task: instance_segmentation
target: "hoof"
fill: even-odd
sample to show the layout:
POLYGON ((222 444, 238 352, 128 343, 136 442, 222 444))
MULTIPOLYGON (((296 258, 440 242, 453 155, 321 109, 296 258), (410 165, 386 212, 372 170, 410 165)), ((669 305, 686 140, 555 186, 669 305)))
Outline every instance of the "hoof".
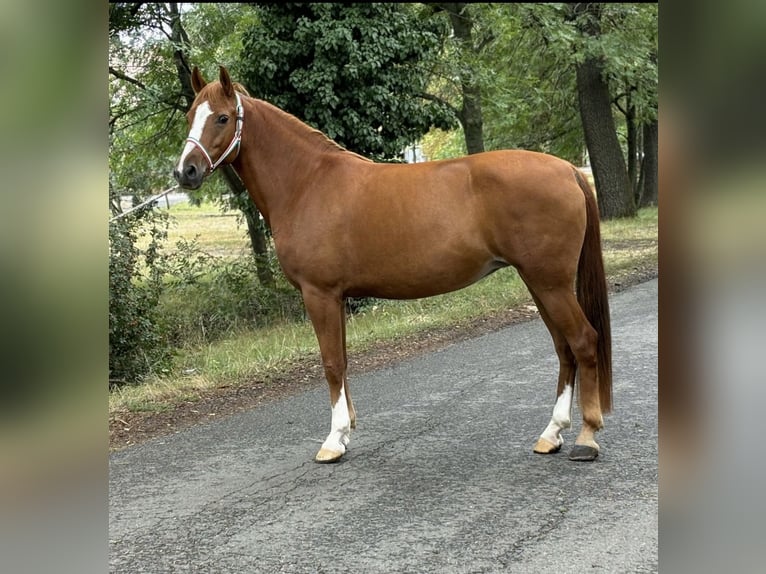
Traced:
POLYGON ((542 437, 540 437, 534 447, 534 452, 540 454, 553 454, 559 452, 561 448, 561 443, 557 445, 554 444, 542 437))
POLYGON ((322 447, 315 457, 315 461, 318 463, 331 463, 338 462, 344 453, 340 451, 323 448, 322 447))
POLYGON ((598 457, 599 453, 598 449, 591 446, 585 445, 575 445, 572 449, 569 455, 569 459, 573 461, 593 461, 598 457))

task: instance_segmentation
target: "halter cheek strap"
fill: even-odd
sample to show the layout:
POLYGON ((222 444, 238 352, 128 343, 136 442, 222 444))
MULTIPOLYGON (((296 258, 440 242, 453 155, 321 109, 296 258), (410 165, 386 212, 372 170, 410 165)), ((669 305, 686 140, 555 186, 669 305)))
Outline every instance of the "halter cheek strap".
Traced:
POLYGON ((201 151, 208 163, 211 173, 219 166, 234 149, 240 145, 244 118, 240 95, 235 93, 237 105, 236 108, 236 117, 235 134, 230 144, 214 164, 209 154, 199 140, 190 136, 186 138, 186 141, 191 143, 201 151))

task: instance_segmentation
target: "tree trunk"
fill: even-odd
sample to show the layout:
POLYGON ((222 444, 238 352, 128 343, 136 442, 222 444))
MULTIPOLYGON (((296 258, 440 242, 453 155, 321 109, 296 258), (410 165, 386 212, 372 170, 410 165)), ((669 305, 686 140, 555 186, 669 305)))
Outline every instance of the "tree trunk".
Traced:
POLYGON ((643 183, 641 196, 639 204, 641 207, 650 206, 656 206, 658 203, 658 120, 656 119, 649 123, 643 125, 644 152, 644 158, 642 168, 642 175, 643 183))
POLYGON ((248 198, 249 205, 243 209, 248 229, 248 233, 250 238, 256 267, 257 276, 261 285, 266 288, 274 290, 276 286, 271 268, 269 262, 268 244, 266 238, 263 221, 260 217, 260 213, 248 198))
MULTIPOLYGON (((459 111, 459 119, 464 131, 467 153, 471 154, 484 152, 483 131, 483 120, 481 102, 481 91, 479 86, 471 77, 471 71, 464 67, 460 74, 460 80, 462 95, 462 105, 459 111)), ((437 5, 449 14, 450 20, 455 38, 460 42, 462 49, 465 53, 474 51, 472 33, 473 21, 470 16, 467 3, 441 3, 437 5)))
MULTIPOLYGON (((594 178, 600 213, 603 219, 634 216, 636 212, 636 204, 621 147, 617 136, 608 84, 603 77, 603 67, 601 61, 593 57, 589 57, 576 67, 576 77, 580 114, 594 178)), ((581 19, 578 25, 583 34, 590 36, 600 36, 600 26, 601 6, 597 4, 588 4, 572 7, 573 13, 583 12, 586 17, 581 19)))
POLYGON ((463 100, 463 104, 460 113, 460 118, 464 131, 467 153, 470 154, 479 153, 485 151, 483 139, 483 121, 481 103, 481 96, 479 88, 466 82, 461 82, 462 86, 463 100))
POLYGON ((607 84, 603 80, 601 74, 601 65, 594 59, 590 58, 577 67, 577 83, 580 113, 595 183, 601 217, 605 219, 632 216, 636 214, 636 206, 624 159, 617 135, 611 108, 611 101, 607 84))
POLYGON ((639 131, 636 116, 636 109, 629 92, 627 98, 627 110, 625 114, 627 131, 627 165, 628 177, 634 197, 638 195, 639 191, 640 162, 639 157, 639 131))
POLYGON ((111 215, 115 216, 122 213, 121 203, 121 199, 119 194, 114 187, 110 178, 108 183, 109 193, 109 207, 111 215))
POLYGON ((179 10, 177 3, 168 3, 168 8, 171 30, 171 38, 173 43, 176 48, 173 53, 173 60, 176 67, 178 77, 182 90, 182 94, 184 98, 186 111, 190 109, 195 97, 191 82, 191 70, 185 54, 190 44, 189 38, 184 29, 181 22, 179 10))

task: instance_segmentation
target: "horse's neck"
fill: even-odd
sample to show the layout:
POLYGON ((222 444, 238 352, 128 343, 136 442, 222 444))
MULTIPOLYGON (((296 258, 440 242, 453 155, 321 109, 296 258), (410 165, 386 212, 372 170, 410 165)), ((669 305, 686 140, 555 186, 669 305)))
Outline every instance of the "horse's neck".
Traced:
POLYGON ((260 100, 248 99, 245 105, 246 109, 240 153, 234 165, 259 210, 273 228, 273 224, 287 208, 312 180, 312 172, 320 165, 322 154, 333 153, 333 149, 322 144, 321 135, 291 116, 260 100))

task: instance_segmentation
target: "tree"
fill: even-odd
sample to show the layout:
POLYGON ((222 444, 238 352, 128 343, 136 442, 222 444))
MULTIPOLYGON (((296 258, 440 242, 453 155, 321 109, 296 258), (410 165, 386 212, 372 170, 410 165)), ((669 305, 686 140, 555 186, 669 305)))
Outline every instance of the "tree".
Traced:
MULTIPOLYGON (((582 123, 598 196, 599 209, 602 217, 609 218, 633 216, 636 212, 636 205, 632 187, 629 180, 625 160, 617 135, 612 109, 612 100, 605 72, 604 56, 596 43, 583 43, 583 51, 576 64, 577 90, 582 123)), ((570 4, 570 17, 574 19, 576 27, 585 39, 599 38, 602 32, 601 20, 603 8, 601 4, 570 4)))
POLYGON ((110 4, 109 86, 110 96, 109 132, 110 136, 110 177, 114 188, 121 192, 146 196, 154 189, 166 187, 173 182, 170 168, 172 157, 178 153, 178 142, 183 140, 182 114, 189 108, 184 102, 172 67, 167 65, 171 60, 171 36, 165 24, 169 16, 169 5, 142 3, 137 5, 121 4, 110 4))
MULTIPOLYGON (((194 96, 190 81, 190 59, 205 61, 227 56, 226 47, 233 45, 240 51, 236 39, 240 23, 247 22, 248 11, 229 5, 198 5, 184 13, 177 3, 114 3, 109 5, 109 88, 110 94, 109 137, 109 209, 113 216, 120 213, 120 196, 128 194, 143 198, 173 183, 171 173, 188 128, 183 115, 191 106, 194 96), (191 34, 187 33, 186 23, 191 23, 191 34)), ((170 270, 161 250, 165 235, 167 217, 163 212, 146 210, 128 217, 111 221, 109 227, 109 354, 110 386, 138 381, 148 373, 167 365, 173 349, 158 309, 160 298, 166 288, 164 277, 170 270)), ((263 285, 272 286, 274 281, 268 262, 266 238, 256 210, 238 179, 227 179, 224 168, 224 179, 214 178, 202 193, 217 198, 224 208, 239 207, 244 215, 256 257, 258 278, 263 285), (228 184, 231 199, 222 199, 228 184)), ((201 194, 191 200, 201 200, 201 194)))
POLYGON ((657 71, 656 57, 657 17, 656 5, 603 5, 599 22, 600 34, 586 35, 571 6, 559 4, 477 4, 465 6, 454 4, 429 4, 437 13, 446 14, 443 7, 463 16, 462 23, 470 22, 472 43, 458 41, 456 29, 444 44, 444 55, 438 69, 438 81, 431 83, 432 95, 451 103, 459 118, 462 105, 460 82, 466 70, 481 95, 482 130, 485 149, 521 148, 550 153, 578 164, 584 161, 585 141, 577 84, 577 68, 590 54, 598 60, 612 107, 606 115, 614 115, 613 128, 621 151, 627 158, 628 178, 637 190, 643 189, 644 181, 641 159, 645 156, 642 126, 656 116, 657 71), (623 111, 624 117, 613 112, 623 111))
MULTIPOLYGON (((273 274, 269 265, 268 244, 266 237, 266 230, 256 206, 252 201, 243 183, 235 171, 229 164, 220 167, 223 179, 231 192, 232 202, 242 212, 247 227, 257 271, 258 280, 263 286, 273 288, 275 284, 273 274)), ((174 48, 173 57, 182 91, 183 96, 186 102, 185 109, 190 109, 195 97, 191 81, 191 67, 188 62, 187 54, 191 48, 190 41, 182 24, 177 4, 171 3, 169 7, 171 34, 171 38, 174 48)), ((208 21, 206 27, 210 27, 208 21)))
POLYGON ((378 160, 399 158, 404 148, 417 140, 433 126, 449 129, 455 125, 454 113, 443 103, 423 98, 432 69, 438 56, 442 31, 438 22, 420 15, 416 6, 400 4, 269 3, 255 5, 260 22, 245 34, 240 64, 233 71, 256 97, 264 99, 297 116, 348 149, 378 160))
POLYGON ((549 153, 568 160, 579 165, 583 160, 583 135, 578 106, 575 75, 572 60, 571 32, 559 24, 562 20, 555 5, 541 4, 497 4, 481 13, 486 25, 493 30, 496 39, 482 54, 482 66, 491 72, 491 80, 486 82, 483 89, 483 105, 485 124, 485 141, 488 149, 520 148, 549 153))
POLYGON ((480 54, 485 46, 495 37, 491 34, 476 41, 474 30, 476 26, 472 11, 467 3, 435 3, 434 8, 435 12, 443 11, 448 15, 453 37, 457 43, 457 57, 454 61, 456 68, 453 72, 459 86, 461 103, 457 111, 457 117, 462 125, 468 154, 479 153, 485 151, 483 127, 481 73, 477 66, 478 61, 476 57, 480 54))
POLYGON ((641 179, 640 194, 637 200, 640 207, 643 207, 658 204, 658 122, 656 115, 654 119, 649 121, 643 125, 643 146, 644 156, 641 169, 641 179))
POLYGON ((657 4, 635 4, 606 7, 602 19, 604 23, 600 43, 604 46, 605 58, 605 73, 614 97, 613 104, 624 115, 627 155, 628 177, 638 205, 656 203, 657 132, 658 41, 657 28, 657 4))
MULTIPOLYGON (((521 148, 551 153, 577 163, 583 162, 583 140, 587 141, 604 217, 612 217, 633 214, 639 197, 651 197, 651 192, 643 193, 644 188, 651 185, 653 173, 647 161, 656 163, 656 158, 646 157, 652 151, 651 140, 644 144, 644 136, 652 137, 651 123, 656 120, 657 96, 657 5, 611 4, 594 6, 551 4, 474 4, 470 6, 475 37, 486 40, 481 51, 473 50, 470 71, 481 87, 484 141, 486 149, 521 148)), ((445 59, 458 59, 447 51, 445 59)))

